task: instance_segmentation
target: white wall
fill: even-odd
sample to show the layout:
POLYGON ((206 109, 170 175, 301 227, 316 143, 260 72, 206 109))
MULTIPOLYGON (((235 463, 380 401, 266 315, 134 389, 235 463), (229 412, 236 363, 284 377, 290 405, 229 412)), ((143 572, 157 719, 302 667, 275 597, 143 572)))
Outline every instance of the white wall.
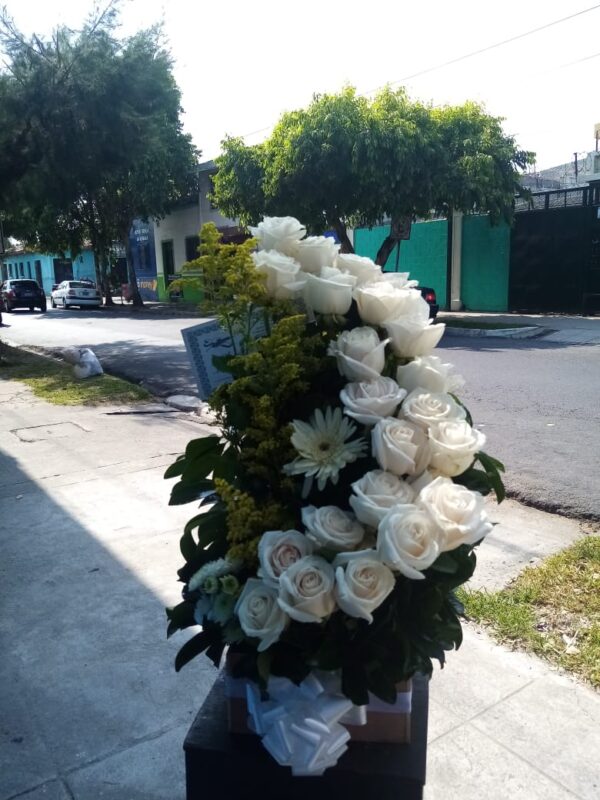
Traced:
POLYGON ((163 219, 154 222, 154 230, 157 271, 158 275, 164 274, 162 250, 161 243, 168 240, 173 240, 174 262, 175 272, 179 272, 182 266, 186 262, 185 241, 187 237, 198 235, 202 225, 208 222, 213 222, 218 228, 233 227, 238 224, 236 220, 229 219, 221 215, 218 210, 212 208, 206 196, 211 190, 210 176, 208 172, 201 172, 199 181, 200 191, 200 203, 195 203, 175 210, 163 219))

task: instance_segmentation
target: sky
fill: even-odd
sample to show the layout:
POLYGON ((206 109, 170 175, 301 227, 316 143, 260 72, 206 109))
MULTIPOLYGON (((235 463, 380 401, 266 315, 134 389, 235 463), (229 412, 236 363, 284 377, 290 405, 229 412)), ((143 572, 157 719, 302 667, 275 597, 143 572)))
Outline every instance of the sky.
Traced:
MULTIPOLYGON (((433 0, 411 4, 397 0, 380 0, 373 4, 360 0, 265 0, 213 2, 182 0, 123 0, 121 18, 123 36, 162 21, 166 42, 175 61, 174 73, 182 93, 185 127, 201 150, 203 160, 217 156, 224 135, 243 136, 249 145, 264 139, 283 112, 306 106, 314 93, 338 91, 347 83, 366 95, 386 84, 404 85, 412 97, 437 104, 457 104, 472 99, 483 103, 489 113, 505 118, 504 128, 524 149, 536 151, 538 169, 573 161, 573 154, 595 149, 594 124, 600 122, 600 5, 588 0, 453 0, 433 0), (431 68, 597 5, 595 9, 513 42, 438 69, 431 68)), ((48 34, 59 23, 78 29, 93 3, 85 0, 4 0, 18 27, 26 33, 48 34)))

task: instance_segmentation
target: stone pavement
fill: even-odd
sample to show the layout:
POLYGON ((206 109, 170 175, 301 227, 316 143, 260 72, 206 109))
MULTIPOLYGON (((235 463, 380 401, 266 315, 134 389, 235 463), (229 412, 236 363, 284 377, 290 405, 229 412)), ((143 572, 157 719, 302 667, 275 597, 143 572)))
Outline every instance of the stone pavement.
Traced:
MULTIPOLYGON (((169 486, 161 474, 189 440, 208 431, 189 414, 167 412, 163 406, 128 408, 66 408, 38 402, 23 385, 0 381, 0 773, 0 800, 99 800, 184 800, 183 738, 217 673, 207 660, 195 660, 177 676, 171 662, 185 635, 166 641, 164 605, 178 601, 179 537, 182 525, 194 511, 193 506, 168 507, 169 486)), ((469 625, 463 646, 431 682, 430 744, 426 796, 429 800, 588 798, 600 797, 598 754, 600 750, 600 697, 589 689, 558 674, 536 659, 501 648, 469 625)), ((512 577, 522 566, 584 535, 576 523, 509 503, 491 512, 500 523, 481 549, 479 584, 494 586, 512 577)), ((249 796, 260 796, 260 787, 249 787, 249 796)))

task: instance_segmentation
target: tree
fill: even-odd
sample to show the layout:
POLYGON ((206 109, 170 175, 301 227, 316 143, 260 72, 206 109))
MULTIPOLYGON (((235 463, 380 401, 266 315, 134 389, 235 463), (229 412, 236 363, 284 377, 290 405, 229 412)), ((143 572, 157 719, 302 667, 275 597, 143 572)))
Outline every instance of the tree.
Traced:
POLYGON ((240 139, 225 139, 222 154, 217 160, 219 170, 214 180, 214 201, 227 216, 239 217, 244 224, 255 223, 264 214, 297 216, 315 233, 333 229, 338 234, 344 252, 353 252, 346 228, 389 223, 389 232, 378 253, 377 262, 383 266, 415 217, 425 218, 435 211, 490 212, 494 222, 500 217, 511 219, 514 193, 519 190, 519 173, 529 162, 532 156, 517 147, 513 138, 503 133, 500 119, 489 116, 475 103, 438 109, 410 99, 404 90, 383 89, 372 101, 358 96, 351 86, 334 95, 317 95, 306 109, 284 114, 265 143, 246 147, 240 139))
POLYGON ((20 139, 16 134, 13 141, 0 141, 0 175, 8 151, 23 153, 24 168, 11 181, 12 222, 15 229, 46 250, 78 252, 87 240, 92 244, 107 304, 112 303, 108 277, 110 251, 115 241, 121 241, 125 247, 134 303, 141 304, 129 248, 129 233, 133 220, 163 217, 172 203, 196 191, 198 154, 189 136, 183 133, 180 117, 180 93, 172 74, 172 59, 161 43, 162 33, 158 26, 122 40, 116 37, 118 1, 113 0, 103 12, 88 21, 80 33, 59 27, 48 42, 36 36, 27 39, 15 27, 4 11, 0 18, 0 42, 9 59, 8 71, 1 76, 0 89, 9 101, 6 113, 19 122, 20 139))

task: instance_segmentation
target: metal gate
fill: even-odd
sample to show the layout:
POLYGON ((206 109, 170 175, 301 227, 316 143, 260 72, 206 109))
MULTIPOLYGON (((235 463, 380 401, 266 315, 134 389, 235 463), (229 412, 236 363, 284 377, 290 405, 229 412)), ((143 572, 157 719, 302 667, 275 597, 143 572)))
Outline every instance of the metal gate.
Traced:
POLYGON ((509 294, 509 309, 513 311, 538 312, 573 312, 592 311, 600 305, 600 227, 598 193, 595 187, 534 195, 529 205, 518 207, 511 236, 509 294))

